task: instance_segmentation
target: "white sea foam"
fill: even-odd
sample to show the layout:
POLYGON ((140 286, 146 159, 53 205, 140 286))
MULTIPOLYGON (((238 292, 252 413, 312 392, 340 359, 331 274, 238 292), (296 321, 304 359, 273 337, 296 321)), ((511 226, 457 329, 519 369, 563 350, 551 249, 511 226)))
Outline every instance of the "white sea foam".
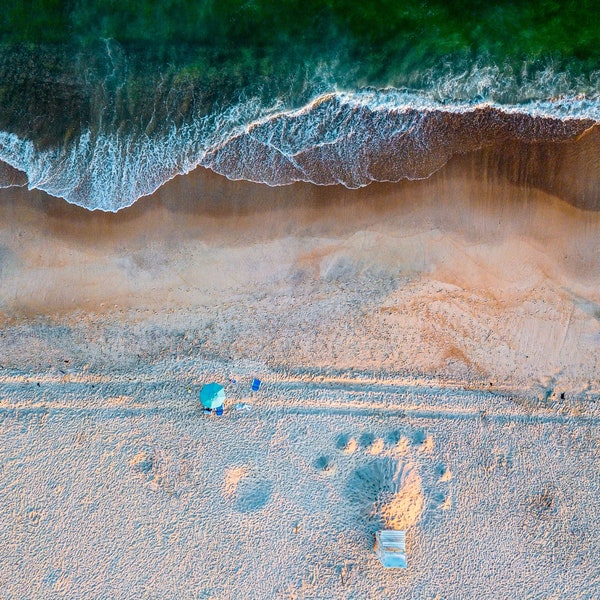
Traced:
POLYGON ((32 142, 7 132, 0 132, 0 160, 26 173, 29 189, 37 188, 89 209, 115 211, 131 205, 140 197, 150 194, 175 175, 187 173, 198 166, 204 166, 233 179, 244 179, 281 186, 297 181, 360 187, 372 181, 427 177, 438 168, 455 152, 464 150, 453 137, 461 126, 455 119, 449 127, 448 118, 458 115, 471 128, 474 114, 487 113, 467 141, 474 148, 487 143, 485 119, 494 122, 491 130, 501 129, 502 135, 530 139, 565 139, 600 121, 600 98, 582 95, 504 105, 491 101, 448 99, 450 90, 459 88, 446 83, 443 100, 439 88, 432 88, 426 93, 394 89, 362 89, 354 92, 337 91, 319 96, 305 106, 292 110, 261 106, 257 99, 251 99, 178 128, 174 126, 158 139, 144 134, 126 136, 109 132, 94 135, 88 130, 66 147, 37 150, 32 142))

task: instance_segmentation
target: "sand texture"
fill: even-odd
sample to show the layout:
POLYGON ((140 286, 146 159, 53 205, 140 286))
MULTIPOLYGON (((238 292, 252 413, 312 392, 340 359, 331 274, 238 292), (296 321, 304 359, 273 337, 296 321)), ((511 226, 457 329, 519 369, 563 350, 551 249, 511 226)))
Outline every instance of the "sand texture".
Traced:
POLYGON ((599 435, 600 413, 600 219, 596 158, 573 167, 585 153, 574 143, 558 152, 542 146, 529 148, 535 164, 541 156, 552 163, 551 176, 509 168, 510 155, 489 150, 456 158, 428 180, 374 185, 357 191, 304 185, 276 188, 227 180, 203 170, 173 180, 146 200, 119 214, 90 213, 21 187, 1 191, 0 222, 0 587, 2 598, 340 599, 395 598, 596 598, 600 588, 599 543, 595 525, 600 511, 599 435), (373 533, 382 526, 407 530, 407 570, 384 570, 373 553, 373 533), (226 384, 229 396, 224 417, 202 415, 197 398, 201 384, 213 380, 226 384), (249 388, 253 376, 264 381, 258 393, 249 388))

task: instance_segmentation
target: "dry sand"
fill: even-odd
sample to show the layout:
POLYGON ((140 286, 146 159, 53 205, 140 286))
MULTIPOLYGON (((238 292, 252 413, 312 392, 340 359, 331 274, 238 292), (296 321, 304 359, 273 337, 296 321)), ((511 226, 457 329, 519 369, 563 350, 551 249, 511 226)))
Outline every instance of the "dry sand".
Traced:
POLYGON ((359 191, 298 185, 278 189, 227 181, 206 171, 175 179, 150 198, 117 215, 89 213, 32 191, 4 189, 0 204, 0 384, 0 587, 2 598, 595 598, 600 588, 599 543, 595 529, 599 512, 600 216, 595 162, 586 162, 583 184, 571 181, 577 145, 562 152, 548 181, 524 186, 521 171, 482 168, 497 160, 491 150, 456 159, 427 181, 374 185, 359 191), (380 526, 407 529, 408 570, 383 570, 372 552, 372 534, 380 526), (228 384, 229 401, 223 418, 202 416, 196 399, 200 384, 214 379, 228 384), (249 390, 253 375, 266 382, 257 394, 249 390))

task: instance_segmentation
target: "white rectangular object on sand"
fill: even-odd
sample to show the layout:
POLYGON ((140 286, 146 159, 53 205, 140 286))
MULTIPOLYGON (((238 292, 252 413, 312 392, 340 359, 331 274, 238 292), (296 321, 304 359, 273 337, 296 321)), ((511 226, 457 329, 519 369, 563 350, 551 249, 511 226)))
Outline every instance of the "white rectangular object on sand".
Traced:
POLYGON ((385 530, 379 530, 375 535, 375 552, 378 558, 384 567, 391 568, 406 568, 407 564, 406 560, 405 543, 405 531, 385 530))

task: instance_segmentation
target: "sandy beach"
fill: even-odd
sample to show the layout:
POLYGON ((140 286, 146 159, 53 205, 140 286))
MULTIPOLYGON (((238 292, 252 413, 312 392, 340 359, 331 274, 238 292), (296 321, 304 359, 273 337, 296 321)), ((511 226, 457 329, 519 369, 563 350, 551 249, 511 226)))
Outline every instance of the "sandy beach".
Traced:
POLYGON ((359 190, 298 184, 277 188, 226 179, 203 169, 173 180, 132 207, 116 214, 89 212, 39 192, 17 187, 0 190, 0 533, 0 593, 4 599, 100 598, 315 598, 595 598, 600 588, 599 543, 595 530, 600 501, 598 462, 600 411, 600 213, 598 132, 593 130, 570 144, 529 144, 526 155, 500 146, 457 157, 427 180, 370 185, 359 190), (407 530, 407 570, 384 570, 373 553, 373 532, 382 527, 407 530), (214 380, 228 386, 225 416, 203 416, 197 397, 201 384, 214 380), (249 388, 253 376, 264 381, 258 393, 249 388))

